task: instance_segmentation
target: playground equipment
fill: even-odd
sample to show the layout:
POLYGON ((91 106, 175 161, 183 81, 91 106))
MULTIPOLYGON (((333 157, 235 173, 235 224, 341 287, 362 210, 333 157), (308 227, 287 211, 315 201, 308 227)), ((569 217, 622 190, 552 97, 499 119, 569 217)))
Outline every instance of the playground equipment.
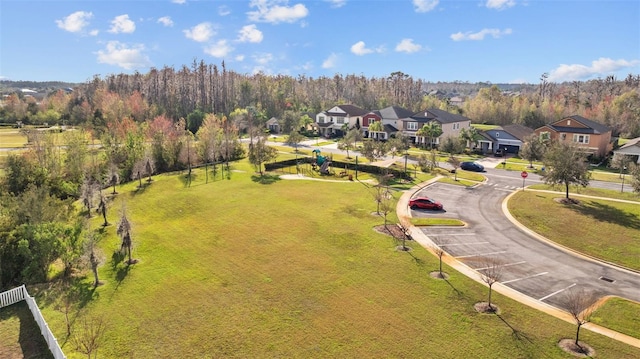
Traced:
POLYGON ((331 160, 327 156, 323 156, 321 155, 321 151, 318 149, 314 149, 312 152, 313 156, 315 160, 314 164, 314 168, 315 170, 315 165, 319 166, 319 170, 321 174, 329 174, 329 167, 331 164, 331 160))

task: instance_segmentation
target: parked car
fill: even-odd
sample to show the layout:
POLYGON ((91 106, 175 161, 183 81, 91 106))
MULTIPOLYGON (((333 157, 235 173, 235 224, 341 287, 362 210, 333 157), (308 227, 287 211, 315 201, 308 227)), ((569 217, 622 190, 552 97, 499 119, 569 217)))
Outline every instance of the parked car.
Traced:
POLYGON ((464 170, 478 172, 482 172, 484 171, 484 167, 480 164, 477 162, 463 162, 460 164, 460 168, 464 170))
POLYGON ((439 202, 427 197, 417 197, 409 200, 409 207, 412 209, 421 209, 442 210, 444 206, 439 202))

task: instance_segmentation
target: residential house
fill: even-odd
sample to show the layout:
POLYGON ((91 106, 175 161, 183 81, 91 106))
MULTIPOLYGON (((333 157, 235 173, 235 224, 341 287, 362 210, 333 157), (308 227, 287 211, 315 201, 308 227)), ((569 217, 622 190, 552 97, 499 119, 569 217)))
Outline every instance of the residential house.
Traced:
POLYGON ((419 129, 428 123, 434 121, 440 125, 442 129, 442 135, 436 139, 432 139, 433 143, 437 145, 442 141, 439 140, 448 137, 458 137, 462 128, 471 128, 471 120, 461 115, 450 113, 446 111, 434 108, 426 110, 416 113, 408 117, 400 119, 401 125, 400 129, 403 135, 409 137, 412 142, 416 143, 420 142, 424 143, 426 139, 418 137, 416 133, 419 129))
MULTIPOLYGON (((369 112, 363 116, 362 121, 362 126, 361 130, 363 135, 363 137, 368 138, 370 137, 369 130, 369 125, 377 121, 381 121, 382 117, 379 110, 369 112)), ((376 137, 371 137, 374 138, 376 137)))
POLYGON ((364 116, 367 121, 367 129, 364 133, 365 137, 381 140, 388 140, 391 136, 395 136, 402 124, 401 119, 409 117, 413 114, 411 111, 398 106, 390 106, 380 110, 371 112, 367 114, 372 116, 364 116), (369 130, 368 125, 374 121, 382 121, 382 131, 374 132, 369 130))
POLYGON ((276 134, 280 133, 280 125, 278 119, 277 119, 274 117, 273 117, 267 121, 266 124, 267 128, 271 134, 276 134))
POLYGON ((482 138, 478 141, 479 147, 478 149, 484 154, 489 153, 494 153, 498 150, 501 150, 505 153, 510 153, 517 154, 522 146, 526 137, 534 133, 534 130, 525 126, 517 124, 511 124, 479 132, 482 138))
POLYGON ((604 157, 612 150, 611 135, 611 129, 601 124, 577 115, 573 115, 535 129, 536 134, 551 140, 568 141, 575 143, 586 151, 600 158, 604 157))
POLYGON ((631 156, 635 160, 637 164, 640 164, 640 137, 638 137, 630 140, 618 149, 612 152, 615 154, 631 156))
POLYGON ((316 115, 316 125, 320 135, 327 137, 343 136, 346 128, 346 130, 353 128, 361 128, 362 118, 369 112, 353 105, 339 105, 316 115))

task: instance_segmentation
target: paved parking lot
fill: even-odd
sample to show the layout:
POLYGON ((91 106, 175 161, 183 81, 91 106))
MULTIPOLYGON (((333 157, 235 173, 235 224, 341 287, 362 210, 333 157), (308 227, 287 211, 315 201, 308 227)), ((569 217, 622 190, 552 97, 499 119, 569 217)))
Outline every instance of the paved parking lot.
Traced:
POLYGON ((499 282, 535 299, 564 309, 564 292, 573 287, 583 288, 599 297, 606 295, 616 295, 640 302, 640 277, 635 274, 570 254, 550 244, 531 237, 509 221, 502 211, 501 203, 509 193, 520 189, 517 180, 503 181, 490 178, 488 182, 472 189, 441 183, 435 183, 424 188, 416 194, 431 197, 443 203, 444 211, 435 211, 411 210, 413 217, 427 217, 431 216, 457 218, 468 224, 463 227, 423 227, 422 231, 435 243, 443 248, 448 254, 481 273, 486 269, 488 259, 497 261, 502 275, 499 282))

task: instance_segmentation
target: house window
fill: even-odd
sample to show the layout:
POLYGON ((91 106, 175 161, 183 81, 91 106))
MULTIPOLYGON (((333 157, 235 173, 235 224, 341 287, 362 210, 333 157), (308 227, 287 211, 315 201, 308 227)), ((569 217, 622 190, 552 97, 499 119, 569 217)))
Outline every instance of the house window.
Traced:
POLYGON ((407 125, 407 130, 413 131, 417 131, 418 129, 418 123, 416 122, 408 122, 407 125))
POLYGON ((550 140, 550 132, 546 131, 545 132, 541 132, 540 135, 540 139, 543 140, 550 140))
POLYGON ((584 144, 588 144, 589 142, 589 135, 584 135, 574 134, 573 137, 573 142, 584 144))
POLYGON ((345 122, 345 121, 344 117, 338 117, 336 122, 338 123, 336 124, 344 124, 345 122))
POLYGON ((325 121, 325 116, 319 116, 318 118, 318 122, 320 123, 324 123, 325 121))

